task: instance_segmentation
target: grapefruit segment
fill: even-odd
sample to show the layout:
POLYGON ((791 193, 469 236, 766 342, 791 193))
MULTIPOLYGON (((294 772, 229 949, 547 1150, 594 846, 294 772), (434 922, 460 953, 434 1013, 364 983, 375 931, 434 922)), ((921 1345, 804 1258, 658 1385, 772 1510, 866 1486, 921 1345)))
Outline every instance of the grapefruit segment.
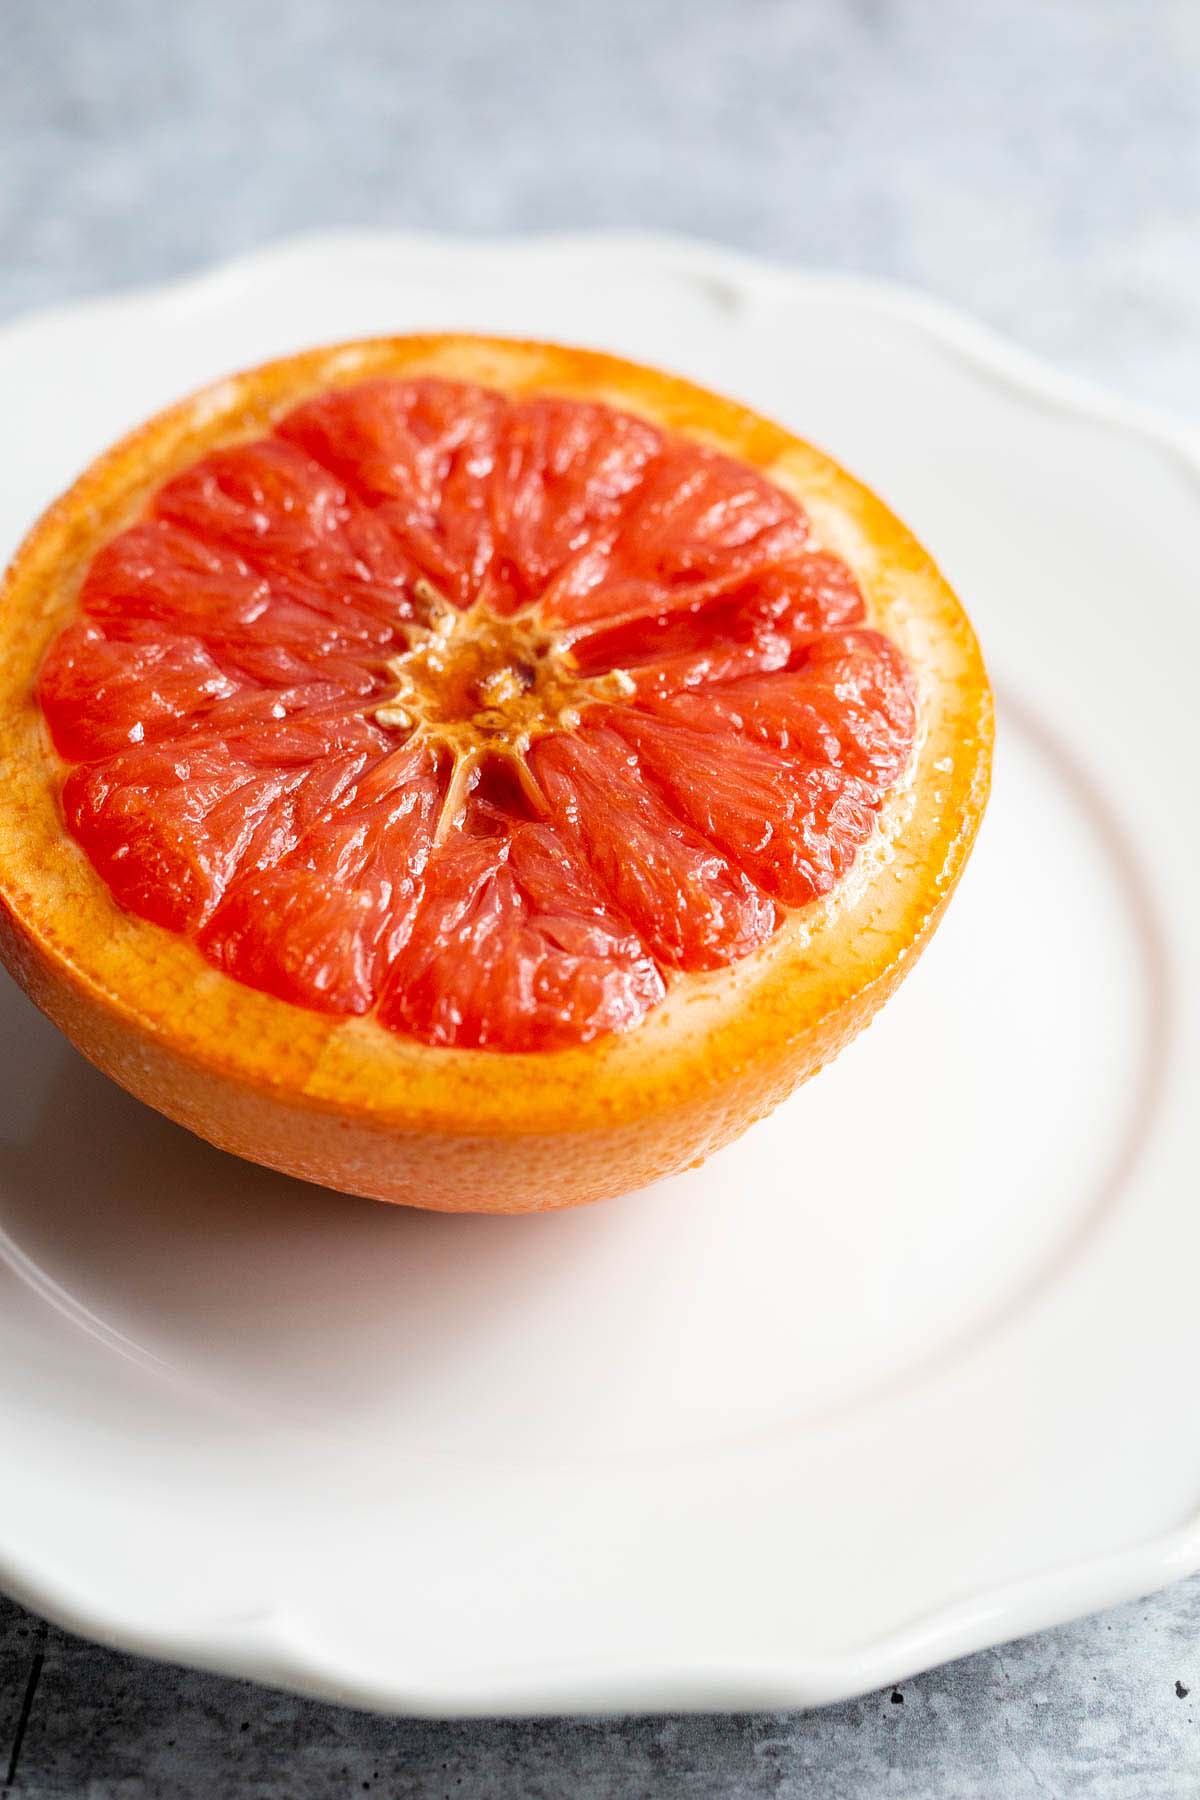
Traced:
POLYGON ((640 695, 662 695, 787 666, 798 652, 825 633, 861 620, 866 616, 861 592, 846 566, 827 553, 807 552, 783 566, 661 593, 657 605, 575 627, 571 634, 572 650, 581 667, 589 670, 623 666, 633 674, 640 695))
POLYGON ((740 675, 785 667, 792 650, 788 639, 754 606, 736 597, 731 601, 713 601, 678 612, 666 612, 596 629, 572 639, 572 653, 581 669, 590 673, 622 668, 631 676, 636 694, 643 697, 670 694, 690 687, 707 685, 740 675))
POLYGON ((859 778, 833 767, 781 759, 765 746, 744 736, 697 729, 676 719, 647 717, 631 712, 613 720, 614 726, 681 816, 767 894, 786 905, 799 906, 831 890, 852 865, 857 848, 871 835, 880 793, 859 778))
POLYGON ((196 931, 211 916, 235 874, 243 867, 269 868, 293 846, 302 829, 387 745, 384 735, 356 716, 323 712, 289 718, 265 717, 261 716, 231 732, 221 731, 133 746, 95 762, 78 764, 63 787, 66 822, 121 905, 141 917, 174 930, 196 931))
POLYGON ((487 816, 487 808, 471 807, 465 829, 434 852, 414 927, 392 964, 380 1011, 382 1020, 432 1044, 532 1052, 563 1047, 636 1024, 665 993, 660 971, 643 943, 613 912, 586 868, 565 853, 560 839, 547 826, 487 816))
POLYGON ((644 706, 653 714, 711 731, 745 733, 789 761, 797 758, 844 769, 873 783, 877 801, 900 779, 905 769, 917 728, 917 696, 912 674, 889 641, 876 631, 835 632, 809 645, 792 666, 768 679, 751 676, 695 693, 648 697, 644 706))
POLYGON ((442 793, 433 757, 420 747, 398 750, 374 762, 356 782, 362 759, 347 757, 323 769, 323 779, 307 786, 309 823, 291 822, 295 843, 274 861, 248 858, 249 867, 230 881, 200 940, 207 956, 237 979, 290 1001, 335 1014, 362 1014, 376 1003, 384 974, 408 936, 423 889, 422 882, 442 793))
POLYGON ((561 613, 568 594, 588 591, 602 578, 610 531, 661 445, 661 434, 647 424, 607 407, 576 402, 539 400, 516 403, 502 413, 490 492, 495 556, 488 587, 489 599, 502 611, 541 600, 553 586, 561 613))
POLYGON ((558 834, 580 852, 603 889, 667 968, 691 970, 715 968, 745 955, 768 939, 777 921, 776 909, 743 872, 683 821, 646 777, 633 750, 611 730, 586 726, 573 735, 550 736, 534 747, 530 760, 558 834))
POLYGON ((171 735, 183 723, 239 691, 237 682, 217 664, 203 643, 197 637, 110 639, 99 625, 81 620, 66 629, 51 648, 39 680, 39 699, 60 756, 77 763, 112 754, 127 745, 171 735))
POLYGON ((648 462, 605 549, 604 579, 594 579, 582 593, 555 593, 550 602, 557 615, 570 624, 659 614, 716 594, 755 571, 787 564, 801 554, 809 536, 807 518, 792 499, 753 470, 695 444, 666 438, 658 455, 648 462))
POLYGON ((144 522, 119 535, 93 561, 80 594, 81 611, 102 624, 108 636, 163 643, 179 632, 199 636, 215 659, 231 673, 267 685, 291 685, 321 663, 321 675, 341 681, 349 691, 368 692, 385 667, 387 657, 402 641, 401 622, 410 609, 402 592, 389 595, 384 617, 373 616, 360 593, 348 600, 340 579, 330 594, 311 584, 301 592, 297 581, 282 590, 254 571, 228 546, 210 542, 164 522, 144 522))
POLYGON ((166 485, 153 502, 153 516, 186 532, 203 544, 232 552, 244 565, 296 593, 306 595, 319 609, 337 613, 341 606, 373 602, 388 625, 408 610, 397 594, 410 574, 409 561, 401 556, 392 537, 371 512, 352 499, 340 481, 296 447, 271 438, 216 451, 166 485))
POLYGON ((502 404, 498 396, 475 385, 432 381, 405 382, 381 381, 328 392, 295 409, 278 427, 278 435, 348 484, 386 529, 394 525, 393 539, 410 576, 422 575, 457 604, 466 606, 477 595, 493 554, 488 488, 494 466, 497 423, 502 404))

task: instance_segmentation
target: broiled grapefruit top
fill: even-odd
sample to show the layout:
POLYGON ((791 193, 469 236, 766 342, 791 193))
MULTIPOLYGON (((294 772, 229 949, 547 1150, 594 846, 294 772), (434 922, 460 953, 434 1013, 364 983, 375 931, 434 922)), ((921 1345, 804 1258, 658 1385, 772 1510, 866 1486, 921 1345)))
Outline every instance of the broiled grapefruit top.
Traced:
POLYGON ((1 624, 0 731, 13 776, 0 838, 0 888, 19 932, 117 1015, 207 1067, 395 1125, 511 1133, 641 1116, 815 1031, 838 1048, 843 1008, 920 944, 964 860, 985 797, 991 722, 987 685, 968 623, 925 554, 875 499, 817 452, 740 408, 671 378, 591 353, 467 338, 392 339, 316 352, 234 378, 164 414, 102 459, 38 526, 9 575, 1 624))

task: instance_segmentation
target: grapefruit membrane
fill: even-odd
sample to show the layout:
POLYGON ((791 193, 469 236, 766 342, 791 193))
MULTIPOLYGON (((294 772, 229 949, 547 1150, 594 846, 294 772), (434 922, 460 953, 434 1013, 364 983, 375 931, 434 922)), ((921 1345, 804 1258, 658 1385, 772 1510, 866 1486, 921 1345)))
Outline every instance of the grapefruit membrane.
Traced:
POLYGON ((0 621, 0 733, 14 781, 0 832, 4 960, 87 1054, 141 1096, 224 1147, 327 1184, 426 1206, 512 1211, 594 1199, 688 1164, 740 1131, 836 1051, 890 991, 932 929, 966 858, 987 793, 991 698, 969 624, 925 554, 875 499, 817 452, 743 409, 671 378, 592 353, 482 339, 417 337, 335 347, 252 371, 175 407, 101 459, 35 528, 9 574, 0 621))

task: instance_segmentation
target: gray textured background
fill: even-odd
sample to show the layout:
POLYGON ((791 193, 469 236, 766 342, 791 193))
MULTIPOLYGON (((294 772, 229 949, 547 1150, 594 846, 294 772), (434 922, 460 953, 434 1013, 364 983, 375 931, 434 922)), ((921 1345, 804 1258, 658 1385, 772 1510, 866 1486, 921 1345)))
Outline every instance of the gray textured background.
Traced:
MULTIPOLYGON (((583 7, 573 0, 275 1, 0 0, 0 315, 186 271, 291 231, 333 224, 374 224, 486 233, 609 225, 688 231, 795 262, 887 276, 954 300, 1031 348, 1130 396, 1200 418, 1200 3, 1196 0, 800 0, 608 0, 583 7)), ((347 1796, 757 1796, 939 1800, 1195 1800, 1200 1791, 1200 1581, 1147 1602, 937 1671, 903 1688, 808 1716, 445 1726, 381 1721, 107 1653, 74 1641, 0 1600, 0 1789, 31 1800, 347 1796)))

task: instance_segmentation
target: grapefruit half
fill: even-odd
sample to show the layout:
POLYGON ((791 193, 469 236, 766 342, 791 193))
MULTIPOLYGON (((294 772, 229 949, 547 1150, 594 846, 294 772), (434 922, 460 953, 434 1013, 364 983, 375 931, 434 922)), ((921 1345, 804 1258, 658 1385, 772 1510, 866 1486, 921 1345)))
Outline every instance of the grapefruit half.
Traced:
POLYGON ((279 361, 222 382, 161 414, 97 461, 34 528, 7 575, 0 612, 0 950, 19 983, 90 1059, 143 1100, 225 1149, 331 1187, 430 1208, 507 1212, 566 1205, 624 1191, 698 1161, 770 1109, 854 1036, 916 960, 962 871, 987 798, 992 728, 989 688, 970 624, 927 555, 880 502, 821 453, 740 406, 661 373, 591 352, 480 338, 429 336, 351 343, 279 361))

